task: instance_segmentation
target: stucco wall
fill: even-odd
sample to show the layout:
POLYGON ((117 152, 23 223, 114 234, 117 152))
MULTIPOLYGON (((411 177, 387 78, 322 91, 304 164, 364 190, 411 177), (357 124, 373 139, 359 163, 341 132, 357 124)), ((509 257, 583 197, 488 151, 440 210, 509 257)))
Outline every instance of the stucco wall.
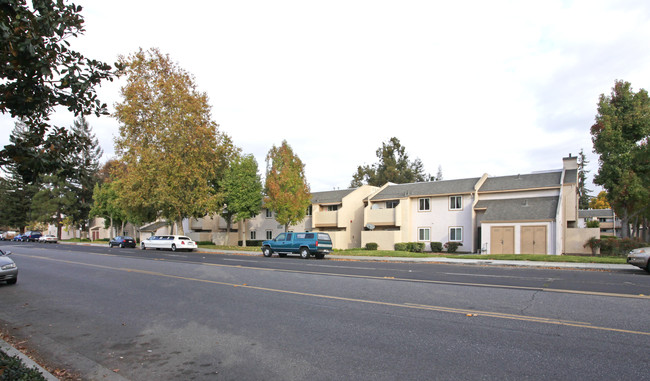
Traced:
POLYGON ((600 238, 600 228, 568 228, 567 230, 565 246, 565 254, 591 254, 592 252, 591 248, 582 246, 592 237, 600 238))
POLYGON ((365 247, 366 244, 373 242, 378 244, 378 250, 394 250, 394 245, 398 242, 403 242, 399 239, 400 235, 400 231, 362 231, 361 234, 361 247, 365 247))

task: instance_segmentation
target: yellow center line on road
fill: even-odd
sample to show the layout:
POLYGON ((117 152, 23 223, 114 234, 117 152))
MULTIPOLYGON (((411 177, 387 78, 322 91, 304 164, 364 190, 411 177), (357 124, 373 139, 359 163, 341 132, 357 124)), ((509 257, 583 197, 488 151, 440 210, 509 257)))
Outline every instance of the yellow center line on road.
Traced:
MULTIPOLYGON (((557 325, 629 334, 650 336, 650 332, 637 331, 606 327, 595 326, 590 323, 549 318, 484 311, 408 303, 397 303, 336 296, 278 289, 226 282, 180 276, 152 271, 92 264, 74 261, 29 255, 25 255, 33 258, 97 268, 175 279, 211 284, 249 289, 254 290, 277 293, 312 297, 316 298, 374 305, 450 313, 461 314, 471 317, 487 317, 557 325)), ((242 268, 241 266, 214 265, 223 267, 242 268)))

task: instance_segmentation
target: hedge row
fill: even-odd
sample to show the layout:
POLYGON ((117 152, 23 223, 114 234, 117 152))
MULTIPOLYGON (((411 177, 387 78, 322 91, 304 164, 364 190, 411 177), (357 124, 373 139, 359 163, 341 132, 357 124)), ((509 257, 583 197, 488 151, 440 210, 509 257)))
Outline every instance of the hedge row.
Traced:
POLYGON ((43 377, 42 373, 35 368, 27 368, 18 356, 9 356, 1 350, 0 353, 0 381, 9 380, 41 381, 47 380, 43 377))

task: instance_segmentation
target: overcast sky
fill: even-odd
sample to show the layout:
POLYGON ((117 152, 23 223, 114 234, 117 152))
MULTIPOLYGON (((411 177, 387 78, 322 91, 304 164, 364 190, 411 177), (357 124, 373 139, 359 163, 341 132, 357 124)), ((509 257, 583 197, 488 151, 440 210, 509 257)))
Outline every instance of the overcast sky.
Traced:
MULTIPOLYGON (((395 135, 400 140, 412 159, 421 158, 427 172, 435 175, 440 165, 445 179, 506 175, 561 168, 563 157, 583 151, 588 154, 590 177, 598 170, 597 157, 593 154, 589 129, 594 121, 599 94, 610 93, 616 79, 630 81, 635 90, 650 87, 650 1, 629 1, 398 1, 191 1, 86 1, 78 1, 86 21, 86 34, 72 42, 73 47, 89 57, 112 63, 120 56, 156 46, 194 76, 199 89, 209 94, 214 119, 244 152, 254 154, 263 175, 266 153, 285 138, 304 163, 312 192, 348 187, 357 166, 376 162, 375 150, 395 135)), ((119 134, 119 125, 113 117, 89 118, 105 152, 105 160, 114 156, 113 138, 119 134)), ((100 98, 112 108, 119 99, 120 82, 104 84, 99 90, 100 98)), ((2 115, 0 144, 7 144, 13 121, 2 115)), ((73 116, 59 112, 51 119, 59 126, 72 126, 73 116)))

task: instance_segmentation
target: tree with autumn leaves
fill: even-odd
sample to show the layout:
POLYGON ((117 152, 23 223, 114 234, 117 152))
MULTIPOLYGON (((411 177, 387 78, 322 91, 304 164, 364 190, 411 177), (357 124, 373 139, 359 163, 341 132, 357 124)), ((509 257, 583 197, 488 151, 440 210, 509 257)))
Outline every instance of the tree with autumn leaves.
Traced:
POLYGON ((130 211, 145 210, 155 210, 160 218, 176 222, 178 234, 184 234, 182 219, 192 217, 201 217, 218 211, 223 201, 218 188, 218 182, 226 163, 236 150, 228 137, 218 131, 218 125, 211 119, 211 108, 206 94, 197 90, 194 77, 157 49, 141 50, 127 57, 120 57, 119 61, 123 68, 120 74, 126 76, 127 83, 121 90, 122 101, 115 105, 116 110, 114 114, 120 124, 120 134, 115 140, 116 152, 125 169, 116 179, 119 197, 130 211))
POLYGON ((285 139, 279 147, 273 146, 266 156, 265 207, 276 212, 276 220, 285 227, 286 232, 289 226, 299 224, 305 217, 307 209, 311 204, 311 197, 309 185, 306 181, 304 171, 304 165, 300 159, 293 151, 285 139))

